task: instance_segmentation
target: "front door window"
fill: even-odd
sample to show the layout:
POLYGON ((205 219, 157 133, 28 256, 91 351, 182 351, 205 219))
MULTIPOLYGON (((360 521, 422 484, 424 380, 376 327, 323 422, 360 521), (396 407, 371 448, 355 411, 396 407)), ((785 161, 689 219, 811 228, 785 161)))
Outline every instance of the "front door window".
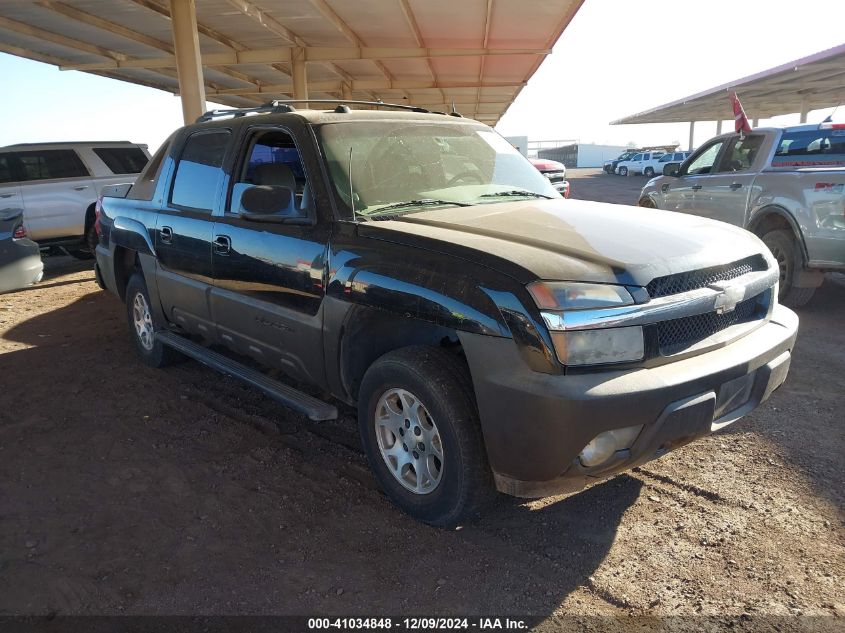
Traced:
POLYGON ((689 165, 686 170, 686 175, 695 175, 710 174, 718 156, 724 144, 724 141, 718 141, 703 149, 703 150, 689 165))

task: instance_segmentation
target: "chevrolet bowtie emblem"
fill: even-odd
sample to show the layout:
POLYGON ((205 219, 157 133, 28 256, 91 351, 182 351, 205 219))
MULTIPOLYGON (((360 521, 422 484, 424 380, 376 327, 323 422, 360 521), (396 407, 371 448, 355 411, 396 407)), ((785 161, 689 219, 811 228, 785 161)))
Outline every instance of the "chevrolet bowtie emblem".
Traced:
POLYGON ((728 313, 734 311, 738 303, 743 300, 745 293, 745 287, 741 285, 733 285, 723 282, 718 282, 709 284, 709 288, 720 292, 715 298, 714 306, 718 314, 728 313))

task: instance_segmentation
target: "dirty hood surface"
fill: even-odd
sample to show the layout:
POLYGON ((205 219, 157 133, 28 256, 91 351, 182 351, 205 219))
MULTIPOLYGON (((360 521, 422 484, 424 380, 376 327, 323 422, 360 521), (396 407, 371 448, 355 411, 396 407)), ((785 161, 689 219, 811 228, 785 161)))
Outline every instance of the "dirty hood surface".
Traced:
POLYGON ((408 214, 396 219, 365 223, 361 228, 377 231, 379 238, 448 253, 459 251, 477 261, 512 274, 514 269, 521 269, 524 282, 535 279, 604 282, 644 286, 655 277, 728 263, 766 250, 763 244, 749 232, 725 223, 677 213, 622 205, 562 199, 519 201, 463 207, 448 207, 408 214))

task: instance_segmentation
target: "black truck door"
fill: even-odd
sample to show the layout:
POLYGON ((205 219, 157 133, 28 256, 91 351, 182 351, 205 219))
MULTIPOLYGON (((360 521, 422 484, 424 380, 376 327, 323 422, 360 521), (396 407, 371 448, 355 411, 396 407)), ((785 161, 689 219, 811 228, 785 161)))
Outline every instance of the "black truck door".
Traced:
POLYGON ((192 133, 187 139, 176 164, 172 184, 158 215, 156 226, 156 250, 159 267, 157 281, 162 307, 169 320, 194 333, 200 334, 211 340, 215 340, 215 330, 209 309, 209 293, 213 282, 211 251, 213 224, 212 212, 216 207, 224 186, 223 159, 231 137, 230 131, 217 129, 192 133))
POLYGON ((236 351, 250 356, 267 365, 280 368, 296 378, 320 385, 325 383, 322 349, 322 312, 324 271, 331 226, 326 222, 318 222, 315 201, 297 144, 289 132, 277 126, 257 126, 247 129, 239 145, 244 149, 235 165, 223 213, 216 218, 212 239, 212 257, 215 281, 211 296, 211 312, 218 330, 218 339, 236 351), (290 189, 294 196, 286 212, 293 223, 255 222, 244 218, 241 200, 242 191, 256 185, 277 191, 282 188, 290 189))

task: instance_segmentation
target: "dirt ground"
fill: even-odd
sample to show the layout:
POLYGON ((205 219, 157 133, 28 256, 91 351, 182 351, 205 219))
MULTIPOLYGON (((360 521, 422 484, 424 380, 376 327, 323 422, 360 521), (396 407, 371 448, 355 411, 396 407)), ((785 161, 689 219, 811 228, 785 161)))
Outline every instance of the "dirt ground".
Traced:
MULTIPOLYGON (((133 357, 122 304, 96 287, 90 265, 65 258, 46 258, 47 278, 38 286, 0 297, 0 615, 19 614, 523 614, 546 619, 541 628, 554 631, 568 615, 717 616, 725 623, 769 622, 770 616, 827 616, 819 619, 790 619, 785 630, 840 627, 845 611, 845 431, 845 327, 845 283, 831 278, 801 314, 801 329, 788 382, 760 409, 726 430, 577 495, 529 502, 504 499, 480 521, 449 531, 428 528, 405 517, 386 501, 366 468, 351 410, 343 408, 338 422, 316 424, 283 409, 247 387, 190 361, 162 371, 145 367, 133 357)), ((616 187, 600 195, 628 196, 640 180, 571 174, 575 194, 616 187)))

